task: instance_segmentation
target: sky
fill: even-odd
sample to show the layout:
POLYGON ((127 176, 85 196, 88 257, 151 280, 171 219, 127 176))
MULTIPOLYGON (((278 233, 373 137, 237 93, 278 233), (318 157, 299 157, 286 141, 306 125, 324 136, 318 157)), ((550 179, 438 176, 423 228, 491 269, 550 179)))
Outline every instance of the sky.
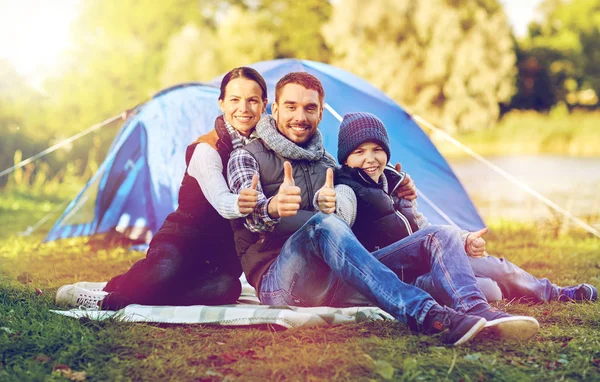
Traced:
POLYGON ((536 18, 536 9, 543 0, 498 0, 504 7, 516 37, 524 37, 527 32, 527 25, 536 18))
MULTIPOLYGON (((51 72, 60 65, 61 54, 72 46, 69 37, 69 27, 72 21, 77 14, 77 7, 80 0, 0 0, 0 60, 7 60, 12 63, 18 72, 26 77, 38 77, 51 72)), ((521 37, 526 34, 528 23, 534 19, 536 8, 542 0, 498 0, 505 8, 516 37, 521 37)))

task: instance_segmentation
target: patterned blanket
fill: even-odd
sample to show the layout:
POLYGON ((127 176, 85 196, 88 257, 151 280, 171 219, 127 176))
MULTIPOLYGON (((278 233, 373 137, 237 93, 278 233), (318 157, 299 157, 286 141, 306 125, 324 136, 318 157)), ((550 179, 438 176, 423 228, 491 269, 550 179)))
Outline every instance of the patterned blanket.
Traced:
POLYGON ((201 324, 227 326, 248 326, 270 324, 287 328, 319 326, 328 326, 349 323, 361 322, 367 320, 393 320, 392 316, 377 307, 350 307, 346 308, 316 307, 309 308, 299 307, 261 305, 255 295, 254 289, 242 278, 242 293, 237 304, 216 306, 156 306, 130 305, 118 311, 75 309, 66 311, 58 310, 52 310, 52 312, 75 318, 86 318, 94 320, 113 319, 130 322, 147 322, 177 324, 201 324))

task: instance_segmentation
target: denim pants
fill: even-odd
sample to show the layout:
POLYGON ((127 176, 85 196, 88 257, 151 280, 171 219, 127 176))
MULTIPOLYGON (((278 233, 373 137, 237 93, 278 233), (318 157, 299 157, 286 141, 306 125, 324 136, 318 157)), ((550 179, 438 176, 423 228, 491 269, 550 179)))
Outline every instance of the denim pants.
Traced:
MULTIPOLYGON (((530 274, 519 267, 503 258, 499 258, 494 256, 479 257, 481 258, 468 257, 472 269, 477 279, 478 285, 488 301, 497 301, 503 298, 510 299, 523 299, 535 302, 547 302, 553 300, 557 300, 559 296, 560 288, 545 278, 539 279, 530 274)), ((425 275, 420 277, 415 284, 432 295, 440 304, 446 304, 450 301, 444 297, 443 291, 438 291, 433 282, 431 275, 425 275)))
POLYGON ((108 294, 103 301, 101 309, 110 310, 118 310, 130 304, 187 306, 188 305, 211 305, 230 304, 235 302, 241 293, 241 283, 238 277, 222 270, 220 266, 208 266, 204 261, 204 257, 199 255, 202 250, 202 246, 158 241, 152 241, 146 257, 138 261, 126 272, 111 279, 104 289, 108 294))
POLYGON ((286 241, 278 257, 263 276, 260 284, 259 297, 262 303, 270 305, 315 306, 329 306, 338 307, 351 306, 361 302, 375 304, 411 328, 422 324, 430 308, 437 304, 429 294, 413 285, 419 276, 430 273, 437 289, 442 292, 444 297, 452 302, 450 306, 456 310, 466 311, 477 305, 487 303, 477 284, 465 254, 462 241, 454 228, 446 226, 431 226, 419 231, 408 237, 371 254, 362 246, 346 223, 334 214, 317 213, 286 241))

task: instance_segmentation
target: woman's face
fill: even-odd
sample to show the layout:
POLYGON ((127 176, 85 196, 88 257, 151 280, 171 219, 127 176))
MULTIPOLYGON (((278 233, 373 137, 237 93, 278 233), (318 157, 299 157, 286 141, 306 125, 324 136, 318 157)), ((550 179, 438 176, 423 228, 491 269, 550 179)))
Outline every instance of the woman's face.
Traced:
POLYGON ((219 105, 226 121, 230 123, 238 132, 248 137, 260 119, 262 113, 265 111, 267 100, 262 98, 262 90, 257 82, 242 77, 238 77, 230 81, 226 86, 224 99, 219 100, 219 105))
POLYGON ((387 162, 387 155, 381 146, 373 142, 365 142, 356 148, 347 158, 345 164, 352 168, 360 168, 376 182, 378 182, 387 162))

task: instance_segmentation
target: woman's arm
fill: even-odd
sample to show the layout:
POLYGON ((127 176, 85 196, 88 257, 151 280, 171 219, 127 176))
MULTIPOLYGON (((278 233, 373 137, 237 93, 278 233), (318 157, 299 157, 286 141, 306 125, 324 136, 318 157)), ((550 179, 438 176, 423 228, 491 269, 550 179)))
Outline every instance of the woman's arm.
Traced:
POLYGON ((230 192, 223 174, 223 167, 220 156, 216 150, 206 143, 199 143, 195 149, 187 169, 187 173, 197 181, 203 193, 208 201, 223 218, 230 219, 240 218, 247 215, 240 213, 238 202, 239 196, 230 192))

